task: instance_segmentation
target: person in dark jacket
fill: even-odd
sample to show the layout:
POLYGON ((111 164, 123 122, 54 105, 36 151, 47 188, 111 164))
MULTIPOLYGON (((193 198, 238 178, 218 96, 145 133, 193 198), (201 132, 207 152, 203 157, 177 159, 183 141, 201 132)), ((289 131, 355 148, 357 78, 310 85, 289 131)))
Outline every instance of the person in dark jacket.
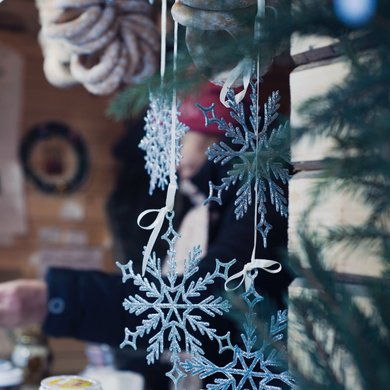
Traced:
MULTIPOLYGON (((79 271, 53 268, 49 270, 45 282, 34 281, 10 282, 0 287, 0 326, 12 326, 34 321, 42 321, 45 332, 50 336, 69 337, 117 346, 123 341, 125 328, 133 329, 142 322, 140 318, 125 311, 121 305, 125 297, 139 293, 138 287, 129 282, 123 285, 121 275, 90 271, 79 271)), ((109 200, 107 208, 118 261, 126 262, 131 258, 134 262, 136 271, 140 272, 143 247, 147 241, 149 233, 142 230, 136 224, 137 214, 146 209, 163 207, 166 193, 158 190, 152 197, 148 197, 148 177, 143 168, 143 156, 137 147, 141 135, 142 121, 131 128, 115 149, 115 156, 122 161, 122 167, 116 187, 109 200)), ((209 207, 208 240, 207 251, 200 263, 197 277, 203 277, 206 273, 214 270, 216 259, 225 262, 237 259, 230 270, 230 274, 240 271, 250 259, 253 243, 253 203, 243 218, 237 221, 234 212, 236 187, 232 186, 223 196, 223 205, 211 203, 209 207)), ((218 184, 226 175, 226 168, 208 161, 190 162, 186 165, 186 144, 184 144, 182 176, 197 193, 207 197, 210 180, 218 184)), ((263 249, 261 239, 256 249, 256 257, 276 260, 284 264, 283 254, 287 246, 287 221, 270 208, 267 215, 273 227, 268 236, 268 247, 263 249)), ((280 273, 275 275, 260 271, 256 279, 256 286, 259 292, 274 302, 277 307, 284 307, 284 297, 292 277, 285 266, 280 273)), ((181 223, 195 205, 192 191, 177 194, 175 206, 175 226, 178 230, 181 223)), ((230 319, 209 318, 210 326, 218 328, 220 335, 237 327, 230 319)), ((218 132, 215 128, 214 133, 207 142, 204 137, 210 137, 210 133, 194 136, 198 141, 189 144, 188 150, 194 150, 200 142, 203 148, 214 140, 218 132)), ((163 260, 167 251, 163 241, 158 239, 154 247, 159 258, 163 260)), ((211 359, 217 354, 217 348, 205 339, 204 346, 206 356, 211 359)), ((222 295, 223 281, 218 281, 206 294, 222 295)), ((145 336, 139 343, 140 349, 145 348, 148 340, 145 336)), ((194 126, 195 119, 191 119, 189 124, 193 130, 194 126)), ((207 101, 200 102, 206 105, 207 101)))

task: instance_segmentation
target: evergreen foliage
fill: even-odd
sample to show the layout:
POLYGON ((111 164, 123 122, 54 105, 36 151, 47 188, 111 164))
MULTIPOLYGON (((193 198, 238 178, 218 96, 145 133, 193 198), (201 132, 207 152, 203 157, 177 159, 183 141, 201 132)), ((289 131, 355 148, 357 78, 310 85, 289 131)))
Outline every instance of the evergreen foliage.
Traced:
POLYGON ((376 15, 364 25, 349 30, 337 17, 331 1, 295 0, 290 15, 282 15, 283 22, 272 27, 267 35, 274 42, 295 33, 305 36, 311 34, 331 36, 340 40, 338 49, 344 56, 350 67, 350 72, 343 82, 325 94, 311 99, 302 106, 302 113, 307 120, 305 127, 293 130, 294 142, 306 134, 312 137, 326 136, 334 140, 334 158, 327 159, 322 173, 323 182, 316 190, 312 206, 324 201, 325 190, 345 191, 357 197, 370 207, 370 215, 364 226, 336 226, 329 230, 327 236, 316 237, 315 232, 305 226, 305 220, 310 214, 310 208, 302 222, 301 240, 306 259, 291 259, 292 264, 301 264, 303 260, 310 264, 310 269, 297 269, 298 274, 304 278, 306 286, 316 291, 315 297, 303 295, 290 300, 290 306, 298 316, 297 325, 306 336, 304 348, 310 355, 309 361, 302 365, 290 350, 291 364, 296 373, 301 389, 388 389, 390 381, 390 311, 388 307, 390 296, 390 283, 387 278, 390 270, 390 138, 390 89, 390 3, 385 0, 378 0, 376 15), (366 251, 375 251, 382 261, 384 272, 383 279, 363 277, 359 282, 370 302, 371 310, 366 310, 359 305, 352 291, 333 274, 327 271, 321 254, 335 244, 341 243, 351 250, 357 246, 364 246, 366 251), (355 375, 356 382, 350 380, 355 375), (311 369, 302 369, 305 365, 311 369))

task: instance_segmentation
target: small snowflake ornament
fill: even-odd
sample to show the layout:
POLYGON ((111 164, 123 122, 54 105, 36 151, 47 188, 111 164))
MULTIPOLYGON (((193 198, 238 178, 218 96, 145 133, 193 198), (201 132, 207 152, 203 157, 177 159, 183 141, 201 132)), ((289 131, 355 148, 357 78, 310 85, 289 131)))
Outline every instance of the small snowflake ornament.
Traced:
POLYGON ((294 380, 289 372, 285 370, 282 363, 284 359, 281 355, 283 352, 278 349, 274 348, 275 344, 283 338, 283 334, 287 327, 287 311, 278 311, 276 317, 272 315, 268 335, 263 339, 259 349, 254 348, 257 342, 257 330, 254 324, 255 312, 253 311, 257 303, 262 301, 263 297, 257 293, 252 283, 250 289, 242 295, 249 309, 245 316, 246 320, 244 324, 244 332, 241 336, 243 347, 236 345, 230 349, 233 355, 232 359, 228 364, 221 366, 200 355, 184 362, 182 366, 185 371, 194 375, 199 375, 200 379, 213 378, 213 383, 207 384, 206 388, 212 390, 258 390, 262 389, 267 390, 271 390, 292 389, 296 388, 294 380))
POLYGON ((199 247, 194 247, 190 253, 186 262, 183 276, 179 277, 176 271, 176 266, 174 244, 179 237, 172 225, 174 212, 166 214, 170 226, 162 237, 168 244, 168 273, 166 279, 162 277, 161 262, 154 253, 150 256, 146 271, 147 275, 144 277, 134 272, 131 259, 126 265, 116 263, 122 272, 122 282, 132 280, 133 284, 138 287, 140 294, 131 295, 123 301, 123 306, 126 311, 137 316, 143 316, 141 324, 135 327, 135 331, 125 328, 125 338, 120 348, 128 345, 137 350, 137 340, 148 334, 147 360, 148 364, 152 364, 159 359, 166 345, 171 353, 172 370, 166 374, 172 379, 176 387, 182 378, 186 375, 181 367, 180 352, 186 352, 194 356, 202 356, 204 352, 199 336, 207 335, 209 339, 217 341, 221 352, 230 345, 230 333, 220 336, 203 317, 208 316, 214 317, 229 311, 230 305, 228 301, 222 298, 207 294, 208 288, 219 278, 226 280, 229 269, 235 260, 228 263, 222 263, 216 259, 215 272, 209 272, 203 277, 196 279, 201 252, 199 247), (200 296, 205 292, 205 298, 200 296))
MULTIPOLYGON (((172 118, 172 100, 168 95, 161 93, 150 94, 150 105, 145 118, 145 134, 138 146, 145 151, 145 168, 150 176, 149 194, 152 194, 156 187, 158 187, 164 190, 168 183, 170 167, 171 136, 172 118)), ((176 165, 180 164, 181 156, 181 140, 184 135, 189 129, 188 127, 179 121, 180 114, 177 110, 176 127, 176 145, 175 149, 176 153, 175 158, 176 165)))
POLYGON ((242 218, 247 211, 248 206, 252 204, 252 185, 257 191, 257 207, 260 218, 257 227, 263 239, 263 246, 267 247, 267 235, 272 227, 266 218, 267 210, 266 203, 267 199, 266 194, 268 189, 271 203, 282 216, 287 216, 287 200, 283 190, 278 182, 286 184, 290 176, 286 166, 289 161, 288 132, 287 124, 276 127, 271 130, 271 126, 278 116, 279 103, 280 97, 278 92, 273 92, 264 106, 262 119, 259 114, 257 108, 258 104, 257 83, 251 83, 251 100, 249 124, 247 122, 243 103, 236 103, 234 91, 230 89, 226 95, 231 117, 237 122, 238 126, 228 123, 222 118, 217 118, 214 109, 214 104, 208 107, 198 106, 203 112, 207 126, 212 123, 216 123, 219 129, 225 132, 225 136, 231 140, 231 144, 239 146, 235 149, 223 141, 217 144, 213 144, 207 151, 208 159, 221 165, 230 164, 230 168, 220 184, 209 183, 210 192, 206 203, 213 201, 222 204, 222 192, 238 182, 239 187, 236 193, 235 208, 236 219, 242 218), (261 128, 256 127, 261 124, 261 128))

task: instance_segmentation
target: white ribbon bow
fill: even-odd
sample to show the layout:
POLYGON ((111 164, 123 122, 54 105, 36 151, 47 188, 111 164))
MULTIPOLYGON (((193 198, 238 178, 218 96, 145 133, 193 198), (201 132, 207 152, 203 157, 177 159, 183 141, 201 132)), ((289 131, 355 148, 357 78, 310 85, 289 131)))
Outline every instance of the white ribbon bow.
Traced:
POLYGON ((150 236, 147 244, 144 250, 143 256, 142 269, 142 276, 144 276, 149 258, 151 254, 154 245, 163 225, 167 213, 173 211, 175 196, 177 189, 176 183, 170 183, 168 186, 166 201, 165 206, 160 209, 148 209, 144 211, 139 215, 137 219, 137 223, 139 227, 145 230, 153 230, 150 236), (155 220, 151 224, 146 226, 141 224, 142 218, 151 213, 157 213, 155 220))
POLYGON ((250 83, 252 72, 252 65, 253 61, 250 57, 246 57, 236 65, 236 67, 231 70, 220 92, 220 101, 225 107, 230 108, 226 99, 228 90, 233 87, 234 83, 238 80, 242 79, 243 83, 243 90, 235 95, 235 101, 238 105, 244 98, 248 89, 250 83))
POLYGON ((269 273, 273 273, 274 274, 280 272, 282 268, 281 264, 277 261, 265 259, 254 259, 250 262, 246 263, 241 271, 231 276, 226 280, 225 285, 225 291, 233 291, 237 289, 245 282, 245 290, 248 291, 250 287, 252 278, 251 280, 250 274, 252 270, 261 269, 269 273), (234 280, 238 279, 241 278, 239 284, 232 288, 228 288, 228 284, 234 280), (274 267, 277 266, 277 268, 274 267))

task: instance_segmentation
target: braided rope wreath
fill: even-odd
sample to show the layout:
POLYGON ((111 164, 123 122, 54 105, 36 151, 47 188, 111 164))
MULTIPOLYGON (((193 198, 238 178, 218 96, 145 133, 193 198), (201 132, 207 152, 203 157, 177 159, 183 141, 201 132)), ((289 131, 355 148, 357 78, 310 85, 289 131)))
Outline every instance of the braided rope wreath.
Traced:
POLYGON ((160 46, 160 37, 153 19, 152 7, 147 0, 118 0, 114 1, 94 0, 36 0, 40 16, 41 30, 39 39, 44 52, 44 71, 47 79, 55 86, 64 87, 75 84, 80 83, 91 93, 99 95, 106 95, 115 91, 123 84, 134 84, 143 82, 154 74, 157 69, 160 46))

